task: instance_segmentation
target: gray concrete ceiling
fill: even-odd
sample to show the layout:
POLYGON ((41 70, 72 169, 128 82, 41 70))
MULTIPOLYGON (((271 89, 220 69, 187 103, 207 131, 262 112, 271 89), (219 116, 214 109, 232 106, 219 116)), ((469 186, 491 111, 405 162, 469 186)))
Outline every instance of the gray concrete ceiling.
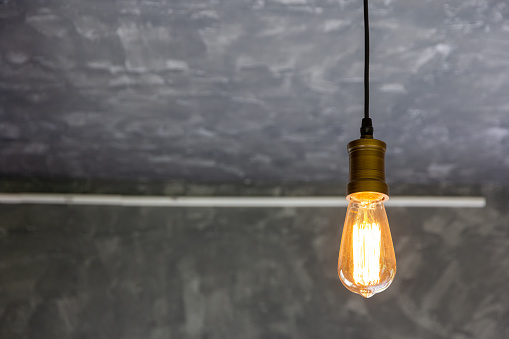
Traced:
MULTIPOLYGON (((0 175, 21 177, 181 179, 199 181, 346 181, 348 167, 345 143, 357 137, 362 113, 363 28, 361 0, 142 0, 134 1, 76 0, 0 1, 0 175)), ((446 1, 388 0, 371 2, 372 64, 372 111, 376 137, 388 142, 387 172, 389 183, 509 183, 509 5, 503 0, 458 0, 446 1)))

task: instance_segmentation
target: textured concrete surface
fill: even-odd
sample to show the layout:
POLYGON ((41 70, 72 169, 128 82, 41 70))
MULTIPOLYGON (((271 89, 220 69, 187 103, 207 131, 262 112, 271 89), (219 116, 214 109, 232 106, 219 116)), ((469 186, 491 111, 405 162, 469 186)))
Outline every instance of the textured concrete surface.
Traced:
MULTIPOLYGON (((509 6, 506 1, 453 0, 446 3, 411 0, 386 0, 371 2, 372 52, 372 113, 377 137, 388 142, 387 177, 394 194, 480 194, 489 198, 486 209, 388 209, 399 271, 390 289, 368 301, 347 291, 338 280, 335 266, 345 209, 193 209, 0 205, 0 338, 188 339, 250 338, 453 339, 509 339, 509 219, 508 202, 509 166, 509 6)), ((348 169, 345 143, 357 137, 362 109, 363 30, 361 0, 0 0, 0 191, 64 192, 184 195, 342 195, 348 169), (195 184, 213 181, 222 185, 195 184)))
POLYGON ((507 190, 488 188, 483 191, 489 200, 486 209, 412 209, 390 208, 388 212, 398 263, 396 279, 388 290, 368 300, 349 292, 341 285, 336 272, 337 256, 345 209, 222 209, 200 208, 189 209, 57 206, 0 206, 0 338, 88 338, 151 339, 184 338, 254 338, 306 339, 310 338, 389 339, 497 339, 509 337, 509 292, 507 288, 509 277, 509 219, 507 190))
MULTIPOLYGON (((362 1, 355 0, 220 0, 216 1, 108 0, 16 1, 4 0, 0 2, 0 176, 37 177, 211 180, 232 181, 343 181, 347 173, 346 142, 357 138, 362 108, 362 68, 363 64, 362 1)), ((506 1, 453 0, 446 3, 411 0, 390 0, 371 2, 372 42, 372 110, 376 136, 388 142, 388 177, 390 182, 423 183, 508 183, 509 127, 507 94, 509 90, 509 6, 506 1)))

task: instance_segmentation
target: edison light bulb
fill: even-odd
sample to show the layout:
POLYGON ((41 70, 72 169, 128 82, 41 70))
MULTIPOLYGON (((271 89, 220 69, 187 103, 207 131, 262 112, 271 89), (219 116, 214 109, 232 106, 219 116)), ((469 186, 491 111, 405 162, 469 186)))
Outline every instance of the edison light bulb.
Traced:
POLYGON ((342 235, 338 264, 338 274, 341 281, 348 290, 368 298, 388 288, 396 275, 396 260, 389 226, 383 202, 388 199, 387 195, 381 193, 367 192, 348 194, 349 203, 342 235))

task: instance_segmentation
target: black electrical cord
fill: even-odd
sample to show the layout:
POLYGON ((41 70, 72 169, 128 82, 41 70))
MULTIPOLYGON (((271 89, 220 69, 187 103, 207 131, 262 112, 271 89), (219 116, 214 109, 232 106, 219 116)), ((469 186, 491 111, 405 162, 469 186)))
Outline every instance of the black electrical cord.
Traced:
POLYGON ((369 21, 368 4, 368 0, 363 0, 364 14, 364 21, 365 43, 364 77, 364 118, 362 119, 361 134, 361 138, 369 138, 373 136, 373 132, 372 121, 369 116, 369 63, 370 51, 369 47, 370 43, 369 34, 369 21))
POLYGON ((365 98, 364 117, 369 119, 369 56, 370 52, 369 49, 370 45, 369 40, 369 23, 368 4, 368 0, 364 0, 364 20, 365 42, 365 54, 364 77, 364 84, 365 98))

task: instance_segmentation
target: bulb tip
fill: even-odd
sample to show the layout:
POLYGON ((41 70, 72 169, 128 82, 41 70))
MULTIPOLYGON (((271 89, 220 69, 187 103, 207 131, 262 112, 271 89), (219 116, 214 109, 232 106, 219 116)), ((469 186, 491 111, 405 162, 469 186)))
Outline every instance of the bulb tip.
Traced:
POLYGON ((359 293, 359 294, 365 298, 367 299, 370 298, 375 295, 375 292, 373 292, 368 290, 364 290, 359 293))

